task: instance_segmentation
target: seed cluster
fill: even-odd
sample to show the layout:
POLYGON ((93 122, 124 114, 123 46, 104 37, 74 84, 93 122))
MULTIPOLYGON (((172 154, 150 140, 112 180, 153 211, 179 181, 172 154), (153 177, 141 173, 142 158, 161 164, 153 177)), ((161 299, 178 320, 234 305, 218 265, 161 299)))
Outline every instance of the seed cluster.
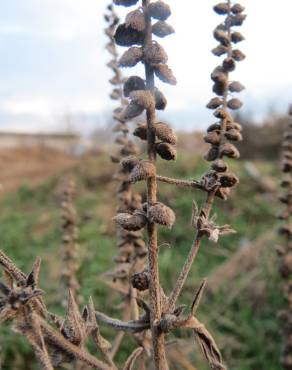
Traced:
MULTIPOLYGON (((283 177, 281 185, 285 193, 281 195, 280 200, 285 207, 281 212, 278 217, 282 221, 282 225, 279 229, 279 233, 283 238, 283 242, 281 246, 276 249, 280 257, 280 261, 279 270, 280 274, 283 279, 283 288, 287 304, 286 309, 281 312, 279 316, 283 319, 284 327, 284 334, 286 339, 285 346, 282 356, 282 364, 285 369, 292 370, 292 289, 292 226, 291 221, 292 215, 292 119, 291 119, 283 138, 283 144, 282 167, 283 177)), ((290 115, 292 118, 292 105, 289 111, 290 115)))
POLYGON ((219 120, 215 123, 210 125, 204 138, 205 142, 209 143, 211 147, 205 157, 206 160, 213 161, 211 170, 208 175, 215 187, 219 181, 219 186, 216 194, 225 200, 231 191, 229 190, 238 183, 237 177, 229 169, 223 158, 239 158, 240 155, 238 150, 233 143, 242 140, 241 127, 232 117, 230 110, 237 110, 241 108, 242 102, 231 94, 238 93, 242 91, 244 87, 239 81, 230 81, 230 73, 236 69, 236 63, 241 61, 246 57, 240 50, 234 47, 234 45, 244 40, 244 36, 233 28, 241 26, 247 16, 243 14, 244 9, 239 3, 233 4, 229 1, 225 3, 220 3, 214 6, 214 11, 220 15, 225 16, 225 20, 216 27, 213 33, 214 38, 220 43, 212 51, 214 55, 219 57, 224 56, 222 63, 213 70, 211 77, 213 83, 213 92, 217 95, 207 103, 207 108, 214 110, 214 116, 219 120))

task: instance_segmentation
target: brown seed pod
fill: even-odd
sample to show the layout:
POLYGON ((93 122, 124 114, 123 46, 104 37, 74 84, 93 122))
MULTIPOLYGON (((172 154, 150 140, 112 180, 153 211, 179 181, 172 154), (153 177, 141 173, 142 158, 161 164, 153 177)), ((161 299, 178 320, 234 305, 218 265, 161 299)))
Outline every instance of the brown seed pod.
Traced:
POLYGON ((167 4, 162 1, 157 1, 149 4, 148 10, 149 14, 151 17, 161 21, 165 21, 171 14, 171 10, 168 4, 167 4))
POLYGON ((217 172, 221 173, 227 171, 228 167, 226 163, 221 159, 216 160, 214 163, 213 163, 211 167, 213 167, 211 168, 217 172))
POLYGON ((233 93, 234 92, 238 92, 238 93, 244 90, 245 89, 244 85, 243 85, 239 82, 238 81, 234 81, 230 83, 228 87, 229 91, 233 93))
POLYGON ((127 171, 131 172, 135 166, 139 163, 139 159, 137 157, 133 156, 129 156, 124 158, 123 158, 120 163, 123 169, 127 171))
POLYGON ((213 114, 216 118, 222 119, 226 119, 230 120, 230 115, 227 109, 225 108, 219 108, 215 110, 213 114))
POLYGON ((135 30, 140 32, 145 30, 146 24, 144 15, 140 9, 137 9, 127 14, 125 21, 126 27, 130 27, 135 30))
POLYGON ((125 97, 129 97, 131 92, 138 90, 144 90, 146 89, 146 85, 144 80, 138 76, 130 76, 125 82, 123 88, 123 92, 125 97))
POLYGON ((233 110, 237 110, 241 108, 243 104, 240 100, 236 98, 234 98, 230 99, 227 103, 228 108, 229 108, 233 110))
POLYGON ((246 15, 242 14, 236 14, 238 15, 228 17, 228 23, 229 23, 231 27, 237 26, 241 26, 246 18, 246 15))
POLYGON ((175 32, 173 27, 167 23, 163 21, 159 21, 152 25, 152 33, 157 36, 163 38, 175 32))
POLYGON ((240 156, 240 154, 238 150, 233 144, 229 143, 224 143, 224 144, 220 146, 219 153, 220 158, 223 158, 221 157, 226 156, 230 158, 239 158, 240 156))
POLYGON ((130 97, 132 100, 134 102, 139 105, 145 109, 148 109, 155 106, 155 103, 154 98, 150 91, 146 90, 147 91, 141 90, 136 90, 130 93, 130 97))
POLYGON ((229 58, 225 58, 222 64, 224 71, 229 72, 230 72, 234 71, 236 67, 236 63, 235 62, 232 58, 228 57, 229 58))
POLYGON ((214 145, 218 145, 220 142, 220 131, 213 131, 208 133, 207 134, 204 138, 203 138, 205 142, 214 145))
POLYGON ((217 66, 213 71, 211 74, 211 79, 215 82, 227 84, 228 80, 228 78, 226 72, 222 67, 223 66, 217 66))
POLYGON ((167 54, 162 46, 158 43, 154 41, 151 46, 145 48, 144 51, 144 61, 151 64, 160 64, 160 63, 164 64, 167 62, 168 58, 167 54))
POLYGON ((144 107, 140 105, 136 102, 135 101, 131 101, 122 112, 119 116, 119 119, 124 120, 128 120, 136 117, 143 113, 144 109, 144 107))
POLYGON ((238 130, 234 129, 231 129, 226 132, 225 133, 224 135, 228 140, 233 141, 240 141, 242 140, 242 136, 240 132, 238 130))
POLYGON ((243 60, 247 57, 246 56, 243 52, 238 49, 234 49, 233 51, 232 49, 232 58, 237 61, 238 61, 238 62, 243 60))
POLYGON ((227 3, 220 3, 216 4, 213 8, 213 9, 217 14, 222 15, 228 14, 229 10, 229 7, 227 3))
POLYGON ((142 140, 147 140, 147 125, 143 123, 142 124, 140 123, 134 130, 133 135, 138 137, 142 140))
POLYGON ((207 128, 207 132, 211 132, 215 130, 219 130, 220 132, 221 128, 221 125, 219 123, 215 123, 211 125, 207 128))
POLYGON ((229 122, 228 124, 227 122, 226 130, 228 131, 232 129, 233 129, 237 130, 241 132, 242 131, 242 127, 239 123, 233 122, 229 122))
POLYGON ((212 48, 212 52, 214 55, 219 57, 228 52, 228 48, 226 46, 219 44, 221 45, 219 45, 213 49, 212 48))
POLYGON ((155 124, 154 129, 156 137, 160 140, 167 143, 174 145, 176 145, 177 141, 177 137, 171 127, 165 123, 159 122, 155 124))
POLYGON ((235 4, 231 7, 231 11, 235 14, 237 14, 242 13, 245 9, 241 4, 237 3, 235 4))
POLYGON ((135 183, 139 181, 142 181, 155 176, 156 174, 156 168, 153 164, 153 163, 147 160, 142 160, 134 167, 131 173, 130 178, 131 183, 135 183))
POLYGON ((220 182, 222 187, 227 188, 234 187, 237 183, 238 185, 239 179, 234 175, 236 174, 230 173, 225 173, 221 175, 219 179, 220 182))
POLYGON ((149 277, 147 272, 143 271, 144 272, 137 273, 131 276, 131 283, 134 288, 140 291, 144 291, 148 289, 149 287, 149 277))
POLYGON ((169 160, 175 160, 177 155, 176 148, 172 145, 168 143, 164 142, 159 143, 155 144, 155 147, 156 151, 162 159, 169 160))
POLYGON ((144 36, 143 32, 140 32, 136 30, 129 26, 127 28, 126 24, 122 24, 117 27, 114 37, 116 44, 120 46, 131 46, 136 44, 138 45, 142 45, 144 37, 144 36))
POLYGON ((114 70, 115 71, 117 70, 118 66, 118 65, 115 59, 112 60, 106 64, 107 66, 108 67, 114 70))
POLYGON ((218 146, 212 146, 206 154, 205 156, 204 154, 204 159, 208 161, 213 161, 217 159, 219 154, 219 150, 218 146))
POLYGON ((287 173, 292 172, 292 160, 290 159, 286 159, 288 158, 284 159, 282 162, 282 166, 281 167, 283 172, 287 173))
POLYGON ((171 69, 165 64, 155 64, 154 66, 153 64, 155 74, 160 80, 164 82, 172 85, 176 85, 177 81, 173 74, 171 69))
POLYGON ((229 37, 227 33, 220 29, 216 28, 213 33, 214 38, 218 41, 219 41, 221 45, 225 46, 229 46, 230 42, 230 41, 229 37))
POLYGON ((148 218, 150 222, 159 224, 171 228, 175 222, 175 214, 172 209, 163 204, 164 203, 157 202, 157 203, 149 207, 148 212, 148 218))
POLYGON ((225 83, 219 82, 214 83, 213 88, 212 86, 212 90, 216 95, 220 96, 223 96, 224 95, 227 84, 227 80, 225 83))
POLYGON ((108 81, 113 85, 119 85, 120 83, 120 79, 118 75, 117 75, 113 77, 108 81))
POLYGON ((167 104, 167 100, 163 93, 157 88, 155 87, 154 89, 155 105, 156 110, 163 110, 165 109, 167 104))
POLYGON ((119 66, 124 67, 132 67, 142 60, 143 56, 143 52, 141 48, 137 47, 131 47, 123 54, 119 60, 119 66))
POLYGON ((139 1, 137 0, 113 0, 113 3, 116 5, 121 5, 126 7, 134 5, 139 1))
POLYGON ((238 43, 245 40, 244 36, 239 32, 233 32, 231 35, 231 41, 236 44, 237 43, 238 43))
POLYGON ((144 228, 147 223, 147 218, 145 213, 141 211, 135 211, 133 215, 128 213, 120 213, 116 215, 113 219, 117 225, 121 227, 126 230, 133 231, 142 230, 140 229, 144 228))
POLYGON ((113 42, 109 42, 106 46, 107 47, 105 47, 108 52, 112 55, 116 57, 117 55, 116 49, 113 42))
POLYGON ((206 106, 209 109, 215 109, 221 106, 223 102, 220 98, 216 97, 215 97, 213 98, 212 98, 206 106))

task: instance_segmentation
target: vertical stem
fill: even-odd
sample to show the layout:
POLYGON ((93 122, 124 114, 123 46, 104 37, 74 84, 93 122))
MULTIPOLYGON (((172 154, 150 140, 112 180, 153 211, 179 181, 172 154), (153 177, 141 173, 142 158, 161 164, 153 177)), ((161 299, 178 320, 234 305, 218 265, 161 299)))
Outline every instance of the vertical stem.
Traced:
MULTIPOLYGON (((150 277, 151 277, 149 286, 151 315, 151 325, 154 360, 156 370, 168 370, 168 368, 165 351, 165 338, 163 333, 159 332, 158 328, 158 324, 161 318, 161 303, 159 278, 158 257, 157 232, 156 224, 149 222, 147 227, 148 239, 148 262, 150 277)), ((155 140, 155 136, 153 128, 155 124, 155 106, 148 108, 146 113, 147 121, 147 145, 148 159, 154 163, 156 162, 155 140)), ((152 45, 151 17, 148 14, 148 10, 149 0, 143 0, 143 7, 146 23, 146 31, 143 48, 152 45)), ((156 176, 147 179, 147 203, 149 207, 157 201, 157 187, 156 176)), ((149 63, 145 62, 146 88, 153 92, 154 88, 154 73, 153 69, 149 63)))

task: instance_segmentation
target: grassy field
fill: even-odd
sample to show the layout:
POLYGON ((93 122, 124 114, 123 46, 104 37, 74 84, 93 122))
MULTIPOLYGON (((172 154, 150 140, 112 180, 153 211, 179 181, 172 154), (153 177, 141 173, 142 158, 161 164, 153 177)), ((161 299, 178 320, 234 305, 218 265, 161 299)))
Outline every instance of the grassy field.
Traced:
MULTIPOLYGON (((281 346, 280 323, 275 315, 282 303, 277 272, 276 241, 275 232, 276 226, 275 215, 279 207, 275 194, 262 191, 256 181, 249 176, 241 162, 231 164, 241 179, 240 184, 227 202, 217 201, 219 222, 231 224, 238 234, 222 238, 218 245, 204 241, 191 272, 181 303, 190 304, 195 290, 202 277, 209 276, 210 284, 199 310, 198 315, 214 335, 223 353, 224 359, 232 370, 280 370, 279 355, 281 346)), ((102 281, 101 274, 114 266, 112 258, 115 254, 114 226, 111 221, 115 208, 112 192, 116 186, 110 181, 113 168, 106 155, 101 154, 95 157, 83 159, 73 167, 39 185, 32 187, 28 182, 21 185, 18 190, 5 195, 0 204, 0 246, 25 272, 29 272, 33 259, 39 255, 43 257, 40 286, 45 292, 45 300, 51 311, 64 313, 60 302, 66 298, 59 281, 61 249, 60 210, 59 204, 62 185, 68 177, 76 179, 77 187, 76 206, 78 210, 80 233, 80 255, 83 262, 78 276, 82 286, 81 293, 85 300, 92 294, 97 308, 115 316, 120 315, 117 307, 120 302, 119 297, 112 294, 102 281)), ((161 279, 168 293, 191 245, 194 232, 190 224, 192 203, 194 199, 199 203, 203 199, 200 193, 187 190, 177 190, 165 184, 160 184, 160 199, 176 210, 177 222, 173 230, 160 230, 160 253, 161 279)), ((0 351, 3 370, 37 369, 33 355, 24 340, 9 331, 7 326, 1 326, 0 331, 0 351)), ((179 178, 198 178, 209 165, 185 151, 167 170, 159 163, 159 173, 179 178)), ((179 336, 192 362, 201 369, 206 369, 191 335, 181 332, 179 336)), ((263 176, 271 177, 276 183, 278 176, 276 164, 269 162, 257 162, 257 166, 263 176)), ((122 361, 133 345, 128 339, 117 359, 122 361)), ((110 336, 114 334, 102 326, 102 332, 110 336)), ((173 369, 183 368, 173 364, 173 369)))

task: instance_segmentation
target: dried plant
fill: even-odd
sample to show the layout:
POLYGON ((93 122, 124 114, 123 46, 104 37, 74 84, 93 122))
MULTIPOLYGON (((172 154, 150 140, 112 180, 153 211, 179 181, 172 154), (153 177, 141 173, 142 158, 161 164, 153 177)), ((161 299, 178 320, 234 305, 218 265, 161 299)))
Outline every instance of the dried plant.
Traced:
POLYGON ((73 199, 75 191, 75 185, 73 181, 69 181, 66 185, 63 191, 63 199, 61 204, 62 210, 62 228, 63 232, 62 241, 62 265, 61 276, 66 289, 71 291, 80 304, 82 300, 81 297, 77 295, 78 290, 80 286, 77 278, 77 274, 80 266, 80 259, 78 241, 78 235, 77 216, 75 208, 74 209, 73 199))
MULTIPOLYGON (((114 38, 118 46, 131 47, 120 57, 120 65, 124 67, 132 67, 141 61, 145 68, 145 79, 137 76, 130 77, 124 85, 131 102, 120 112, 119 119, 131 119, 146 111, 146 123, 140 123, 133 133, 139 138, 147 141, 147 160, 141 160, 131 157, 121 161, 122 167, 131 169, 130 180, 134 183, 146 180, 147 188, 147 201, 142 208, 144 212, 130 217, 127 213, 119 214, 119 224, 126 229, 135 225, 136 229, 147 228, 148 242, 148 272, 139 275, 143 286, 149 289, 149 306, 144 304, 145 314, 134 322, 128 323, 112 319, 98 312, 97 317, 109 325, 121 329, 131 331, 140 331, 151 328, 153 358, 156 369, 168 369, 165 348, 165 336, 176 328, 192 328, 204 353, 212 368, 224 369, 220 353, 211 335, 195 316, 196 311, 206 282, 202 282, 193 302, 189 315, 182 317, 183 308, 176 305, 203 237, 207 236, 210 240, 217 242, 220 236, 234 232, 228 225, 220 226, 216 224, 214 215, 210 215, 215 196, 226 199, 230 189, 238 183, 238 179, 228 168, 223 157, 239 158, 239 152, 231 142, 241 140, 241 127, 232 118, 229 109, 239 109, 242 104, 237 98, 229 98, 230 93, 239 92, 244 88, 239 82, 230 82, 228 73, 235 69, 236 63, 244 58, 244 54, 237 49, 232 49, 232 44, 243 40, 243 36, 238 32, 233 32, 233 27, 241 25, 246 17, 242 13, 244 9, 238 4, 232 5, 230 1, 213 7, 217 13, 226 15, 225 21, 218 26, 214 32, 214 36, 220 43, 221 52, 213 51, 215 55, 227 54, 223 62, 212 74, 214 85, 213 91, 218 95, 208 103, 208 108, 216 109, 214 115, 220 121, 209 127, 205 140, 212 145, 205 159, 213 162, 210 170, 198 181, 185 181, 167 178, 156 174, 156 161, 157 153, 163 160, 174 160, 176 156, 176 135, 166 123, 157 122, 155 110, 165 108, 166 100, 162 93, 155 87, 155 76, 164 82, 174 85, 176 80, 171 70, 167 65, 167 54, 161 45, 152 38, 152 33, 161 38, 173 32, 173 28, 165 22, 171 13, 169 6, 161 1, 142 0, 142 7, 130 12, 126 17, 125 23, 118 25, 114 38), (175 213, 168 207, 157 200, 157 180, 175 185, 197 188, 207 192, 207 199, 200 209, 194 202, 193 211, 193 225, 196 229, 196 236, 185 264, 169 297, 165 295, 159 281, 157 225, 172 227, 175 221, 175 213), (152 19, 159 21, 152 25, 152 19)), ((114 4, 126 6, 135 5, 139 0, 116 0, 114 4)))
MULTIPOLYGON (((137 292, 135 283, 131 284, 130 277, 133 276, 133 281, 135 281, 135 274, 143 271, 145 266, 147 251, 145 243, 142 238, 142 233, 139 227, 139 223, 147 222, 142 209, 142 199, 141 195, 132 191, 132 185, 129 177, 132 166, 130 155, 134 155, 138 153, 138 148, 129 137, 129 129, 127 125, 127 119, 122 119, 119 115, 127 104, 124 95, 128 97, 127 86, 127 82, 123 88, 123 77, 119 67, 117 49, 113 37, 119 21, 114 9, 113 5, 108 5, 105 19, 108 25, 104 32, 109 38, 109 43, 105 46, 112 56, 108 66, 114 73, 114 77, 110 79, 110 83, 115 87, 110 95, 111 99, 119 101, 120 106, 113 111, 113 118, 115 122, 113 131, 117 133, 115 140, 120 146, 119 152, 111 156, 113 162, 119 162, 123 159, 123 167, 118 166, 113 178, 118 184, 116 192, 118 205, 117 210, 117 215, 114 219, 117 226, 117 241, 118 255, 113 258, 116 264, 115 270, 105 274, 112 279, 106 282, 110 287, 122 295, 123 303, 122 308, 123 312, 122 316, 123 320, 138 319, 137 292)), ((124 334, 121 330, 117 335, 112 348, 111 353, 112 359, 118 350, 124 334)))
MULTIPOLYGON (((292 228, 291 220, 292 212, 292 121, 291 119, 284 135, 282 149, 283 147, 282 166, 283 178, 281 184, 285 192, 285 193, 281 195, 280 200, 284 205, 284 208, 279 215, 279 219, 283 221, 278 233, 283 237, 283 242, 281 246, 277 248, 278 253, 280 257, 280 264, 279 268, 280 274, 283 279, 283 289, 285 297, 286 305, 285 309, 280 313, 280 317, 283 319, 284 327, 285 347, 282 356, 282 364, 285 369, 290 370, 292 369, 292 291, 292 228)), ((292 107, 291 105, 289 113, 292 117, 292 107)))
MULTIPOLYGON (((107 48, 114 58, 108 63, 116 75, 111 81, 115 87, 111 97, 122 104, 113 114, 117 122, 115 130, 121 133, 116 140, 123 147, 117 156, 113 156, 113 160, 122 164, 114 177, 121 182, 117 192, 120 203, 114 220, 119 227, 118 236, 119 255, 115 258, 118 268, 110 275, 115 279, 109 285, 124 296, 126 306, 134 311, 132 318, 119 320, 95 310, 91 297, 81 314, 75 299, 76 284, 69 287, 65 318, 57 316, 48 311, 42 298, 43 292, 37 288, 40 260, 36 260, 31 273, 27 276, 0 250, 0 264, 4 269, 4 282, 0 284, 0 322, 13 320, 17 331, 23 334, 31 344, 42 367, 48 369, 78 360, 89 367, 102 370, 114 370, 118 368, 112 359, 123 335, 117 336, 113 349, 101 335, 97 321, 101 322, 121 332, 130 333, 136 341, 137 347, 124 363, 123 370, 132 370, 138 360, 142 358, 139 369, 146 369, 145 355, 151 356, 156 370, 169 370, 166 352, 166 340, 175 329, 191 329, 211 369, 226 370, 220 352, 213 337, 197 317, 197 312, 206 284, 206 278, 201 282, 187 313, 184 305, 179 305, 178 301, 202 240, 206 238, 215 243, 220 237, 235 232, 229 225, 219 225, 211 209, 216 197, 226 199, 231 189, 239 182, 225 162, 225 157, 238 158, 240 154, 232 142, 241 140, 240 125, 234 122, 229 110, 240 108, 241 102, 236 98, 230 97, 230 93, 240 92, 244 87, 238 82, 230 81, 229 73, 235 69, 236 62, 244 58, 243 53, 231 45, 244 39, 240 33, 233 31, 233 27, 241 25, 245 18, 242 7, 229 1, 215 5, 214 10, 226 18, 214 31, 214 37, 221 43, 212 51, 217 56, 225 55, 225 59, 213 72, 211 77, 214 82, 213 91, 217 96, 208 103, 218 121, 208 128, 205 141, 212 145, 205 158, 212 163, 210 169, 198 180, 181 180, 158 176, 156 166, 157 156, 166 161, 175 160, 177 138, 171 127, 163 122, 157 122, 156 110, 165 109, 167 102, 163 94, 155 85, 155 78, 172 85, 176 85, 176 79, 167 64, 167 53, 161 45, 153 39, 153 35, 162 39, 175 31, 166 21, 171 14, 170 7, 162 1, 142 0, 140 7, 127 15, 124 23, 117 25, 118 21, 111 5, 105 18, 110 23, 106 31, 111 40, 107 48), (170 294, 165 294, 159 278, 159 251, 157 230, 159 226, 170 228, 175 224, 175 212, 159 200, 157 194, 157 181, 201 190, 207 193, 206 199, 200 207, 193 202, 192 225, 195 229, 195 236, 185 263, 170 294), (137 159, 134 144, 128 137, 127 121, 140 115, 146 111, 146 122, 141 123, 134 129, 134 135, 147 142, 147 159, 137 159), (141 62, 144 66, 145 78, 131 75, 121 86, 122 78, 118 66, 132 67, 141 62), (132 192, 132 184, 145 181, 147 200, 141 205, 141 197, 132 192), (90 337, 101 355, 101 360, 88 352, 87 345, 90 337), (119 46, 130 47, 118 61, 114 40, 119 46), (147 250, 141 238, 141 232, 145 228, 147 233, 147 250), (147 269, 143 266, 147 254, 147 269), (123 96, 129 98, 129 103, 123 96)), ((72 223, 72 198, 68 198, 65 210, 65 220, 70 219, 70 230, 65 229, 74 245, 76 241, 74 237, 75 215, 72 223)), ((116 5, 131 6, 137 4, 139 0, 113 0, 116 5)))

